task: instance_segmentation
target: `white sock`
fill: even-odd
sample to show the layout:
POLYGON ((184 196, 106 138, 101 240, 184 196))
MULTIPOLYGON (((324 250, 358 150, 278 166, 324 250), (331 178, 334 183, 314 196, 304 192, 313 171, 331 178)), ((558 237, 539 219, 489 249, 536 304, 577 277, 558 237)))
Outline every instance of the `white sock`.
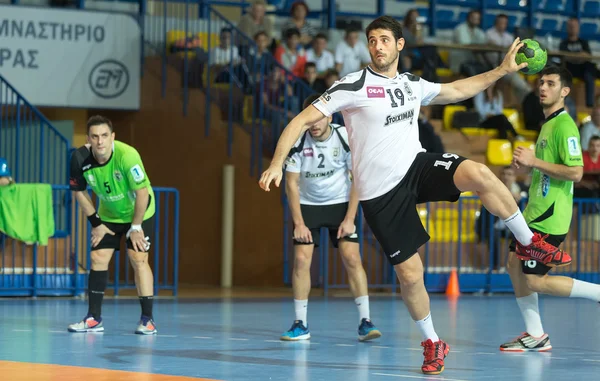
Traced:
POLYGON ((515 298, 521 311, 526 327, 526 332, 535 337, 539 337, 543 335, 544 331, 542 325, 541 318, 539 312, 538 297, 538 293, 532 293, 531 295, 519 298, 515 298))
POLYGON ((421 333, 424 341, 431 339, 434 343, 440 340, 435 331, 432 320, 431 313, 429 313, 425 318, 416 322, 417 326, 421 333))
POLYGON ((573 278, 573 286, 571 292, 569 296, 571 298, 582 298, 589 299, 593 301, 600 302, 600 285, 581 281, 573 278))
POLYGON ((359 323, 361 322, 363 318, 370 319, 369 298, 369 295, 363 296, 354 299, 357 306, 359 314, 359 323))
POLYGON ((520 210, 516 210, 518 211, 504 221, 507 227, 509 228, 521 245, 528 246, 532 241, 533 233, 528 226, 520 210))
POLYGON ((306 328, 308 326, 307 321, 307 308, 308 300, 298 300, 294 299, 294 304, 295 310, 296 320, 301 320, 303 323, 306 328))

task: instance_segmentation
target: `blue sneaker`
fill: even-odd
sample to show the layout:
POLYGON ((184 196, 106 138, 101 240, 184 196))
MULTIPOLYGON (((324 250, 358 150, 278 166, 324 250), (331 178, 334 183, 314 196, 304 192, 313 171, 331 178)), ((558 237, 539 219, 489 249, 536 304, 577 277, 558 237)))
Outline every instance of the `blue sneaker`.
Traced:
POLYGON ((307 327, 306 328, 301 320, 295 320, 291 328, 286 332, 284 332, 280 338, 280 340, 287 341, 293 341, 306 340, 310 339, 310 333, 307 327))
POLYGON ((381 332, 379 331, 369 319, 363 318, 359 326, 358 331, 359 337, 359 341, 367 341, 372 340, 378 338, 382 336, 381 332))

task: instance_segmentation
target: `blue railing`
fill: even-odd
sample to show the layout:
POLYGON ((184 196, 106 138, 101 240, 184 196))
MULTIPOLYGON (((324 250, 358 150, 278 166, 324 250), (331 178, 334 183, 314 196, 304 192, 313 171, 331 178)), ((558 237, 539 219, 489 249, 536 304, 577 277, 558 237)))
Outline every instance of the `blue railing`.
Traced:
MULTIPOLYGON (((510 235, 494 227, 496 222, 493 216, 483 210, 478 197, 464 196, 456 203, 429 203, 418 206, 421 221, 431 237, 430 241, 418 250, 425 267, 425 285, 430 292, 444 292, 451 269, 458 269, 461 291, 466 292, 512 292, 512 287, 506 268, 510 235)), ((595 283, 600 283, 600 199, 575 199, 573 217, 570 231, 561 247, 572 255, 573 261, 571 265, 555 269, 552 274, 560 274, 595 283)), ((361 217, 357 231, 362 232, 360 236, 360 251, 370 288, 382 288, 396 292, 399 286, 394 271, 383 254, 382 249, 361 217)), ((326 293, 329 288, 348 288, 348 279, 341 259, 336 250, 329 246, 328 235, 323 232, 317 253, 320 260, 311 267, 313 286, 319 285, 326 293)), ((294 256, 292 239, 293 227, 287 206, 284 215, 284 283, 290 285, 294 256)), ((521 202, 521 210, 525 205, 525 201, 521 202)))
POLYGON ((179 69, 181 83, 182 113, 187 114, 190 108, 204 112, 204 123, 205 135, 209 137, 211 128, 218 119, 227 131, 227 154, 232 155, 234 137, 239 128, 251 135, 251 149, 250 174, 257 176, 262 172, 262 157, 273 152, 278 138, 283 128, 300 110, 303 100, 314 92, 308 85, 285 68, 267 51, 260 53, 253 38, 244 34, 218 11, 205 4, 191 12, 192 1, 179 5, 167 7, 167 1, 163 1, 163 17, 147 16, 144 21, 146 41, 155 41, 149 44, 162 58, 162 92, 165 97, 169 71, 167 66, 172 65, 179 69), (215 50, 220 42, 220 33, 225 29, 231 32, 231 44, 219 53, 215 50), (187 38, 197 38, 201 46, 176 51, 177 43, 187 38), (191 95, 199 89, 204 95, 204 101, 193 103, 191 95), (219 114, 215 115, 210 104, 219 106, 219 114), (198 13, 203 13, 204 19, 198 18, 198 13), (227 54, 235 59, 223 58, 227 54))
POLYGON ((69 143, 67 139, 0 74, 0 157, 7 158, 12 175, 16 182, 35 182, 61 184, 68 182, 69 159, 69 143))
MULTIPOLYGON (((55 231, 47 246, 30 245, 0 234, 0 296, 78 295, 84 293, 87 287, 87 278, 91 263, 90 253, 91 231, 89 224, 71 193, 67 185, 53 185, 52 190, 55 231)), ((177 296, 178 284, 179 250, 179 193, 176 189, 155 187, 156 207, 154 240, 150 253, 149 262, 154 274, 154 294, 157 295, 159 290, 169 290, 177 296)), ((135 289, 133 272, 128 259, 117 251, 111 263, 109 287, 117 295, 121 289, 135 289)))

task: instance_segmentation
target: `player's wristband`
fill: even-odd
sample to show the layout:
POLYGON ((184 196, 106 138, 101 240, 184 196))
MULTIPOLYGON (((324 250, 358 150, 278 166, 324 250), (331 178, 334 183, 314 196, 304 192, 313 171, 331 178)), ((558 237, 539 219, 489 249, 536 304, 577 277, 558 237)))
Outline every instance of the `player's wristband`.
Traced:
POLYGON ((93 214, 87 217, 93 228, 97 227, 102 224, 102 221, 99 216, 95 211, 93 214))
POLYGON ((136 225, 132 224, 130 228, 130 231, 142 231, 143 229, 142 230, 142 225, 136 225))

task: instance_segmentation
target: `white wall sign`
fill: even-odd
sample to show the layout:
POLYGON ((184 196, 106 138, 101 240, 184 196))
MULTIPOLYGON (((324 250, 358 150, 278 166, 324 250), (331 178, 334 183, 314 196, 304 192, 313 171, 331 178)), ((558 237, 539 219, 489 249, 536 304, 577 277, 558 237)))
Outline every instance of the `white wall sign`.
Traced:
MULTIPOLYGON (((75 10, 57 10, 49 8, 36 8, 21 6, 0 5, 0 72, 31 104, 44 106, 124 109, 139 109, 140 99, 141 32, 137 21, 129 15, 75 10)), ((5 104, 12 100, 0 100, 5 104)))

